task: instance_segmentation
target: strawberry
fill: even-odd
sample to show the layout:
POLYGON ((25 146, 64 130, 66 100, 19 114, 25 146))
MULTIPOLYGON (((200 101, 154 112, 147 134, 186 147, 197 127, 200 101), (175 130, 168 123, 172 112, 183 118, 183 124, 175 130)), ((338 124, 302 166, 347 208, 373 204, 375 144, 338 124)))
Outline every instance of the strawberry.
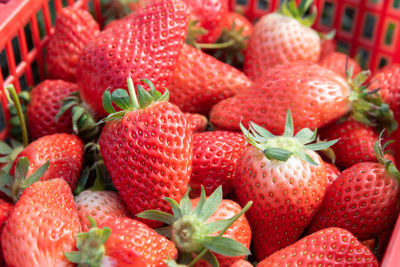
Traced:
MULTIPOLYGON (((310 28, 313 23, 314 14, 307 17, 303 17, 306 11, 312 3, 312 1, 303 0, 297 9, 293 0, 288 0, 283 3, 279 12, 272 13, 264 16, 255 24, 253 33, 250 37, 248 45, 246 50, 243 71, 250 79, 255 80, 264 74, 266 70, 276 65, 294 61, 302 60, 315 62, 319 59, 321 47, 320 46, 320 39, 317 32, 310 28)), ((313 9, 313 14, 317 11, 313 9)))
POLYGON ((132 76, 135 83, 139 83, 141 79, 147 78, 152 80, 160 90, 168 84, 183 45, 188 21, 188 11, 185 4, 178 0, 156 0, 151 4, 131 15, 128 21, 101 33, 85 47, 81 56, 77 72, 79 92, 86 104, 100 117, 108 115, 101 105, 102 94, 109 86, 112 91, 121 87, 127 90, 126 79, 128 75, 132 76))
POLYGON ((206 117, 202 115, 194 113, 184 113, 184 115, 188 123, 189 123, 193 133, 201 132, 205 131, 206 127, 207 127, 208 121, 206 117))
POLYGON ((361 68, 357 62, 351 58, 344 54, 339 52, 334 52, 322 57, 321 58, 319 64, 324 67, 329 69, 339 74, 344 78, 346 78, 347 77, 346 70, 352 68, 353 73, 353 77, 357 75, 357 74, 361 72, 361 68))
MULTIPOLYGON (((149 80, 145 81, 151 89, 149 93, 138 84, 138 99, 133 86, 132 79, 128 77, 128 88, 130 96, 123 89, 115 90, 111 96, 109 90, 105 92, 103 100, 104 108, 111 114, 103 121, 107 122, 104 127, 99 140, 100 151, 104 159, 104 163, 110 174, 114 185, 130 211, 133 215, 150 208, 166 211, 170 210, 163 198, 170 197, 179 201, 186 191, 190 178, 193 146, 191 128, 179 108, 168 102, 168 89, 163 95, 155 89, 153 84, 149 80), (115 113, 111 103, 111 98, 122 111, 115 113)), ((152 226, 158 226, 153 223, 147 222, 152 226)))
POLYGON ((66 7, 57 12, 57 18, 55 23, 54 32, 51 36, 46 49, 46 61, 48 73, 51 78, 60 79, 73 82, 76 82, 76 75, 77 67, 82 50, 99 33, 99 26, 93 18, 90 13, 85 10, 72 7, 66 7))
POLYGON ((229 266, 232 267, 252 267, 253 265, 249 262, 245 260, 240 260, 238 261, 237 261, 231 265, 229 266))
MULTIPOLYGON (((251 230, 248 221, 243 214, 253 205, 250 201, 242 210, 238 204, 230 200, 222 199, 223 193, 220 185, 207 199, 203 186, 201 192, 201 197, 196 199, 190 200, 188 196, 189 190, 179 203, 169 197, 165 199, 171 206, 173 214, 152 210, 144 211, 136 216, 147 219, 162 221, 170 226, 159 229, 159 231, 167 235, 171 238, 182 255, 182 264, 187 264, 190 266, 221 266, 229 266, 249 253, 249 249, 251 234, 251 230)), ((169 262, 169 266, 173 265, 173 262, 169 262)))
POLYGON ((116 192, 110 191, 97 191, 85 190, 75 197, 75 203, 81 223, 83 232, 88 231, 91 227, 91 225, 87 217, 87 216, 91 216, 97 223, 101 224, 105 221, 110 217, 114 218, 117 217, 129 217, 129 212, 125 206, 120 196, 116 192))
POLYGON ((235 172, 237 162, 242 152, 247 146, 248 144, 241 133, 222 131, 214 131, 212 132, 207 132, 194 134, 193 143, 193 151, 192 172, 190 182, 190 186, 193 191, 191 193, 192 196, 199 196, 201 187, 204 186, 207 195, 211 194, 218 186, 222 185, 225 196, 227 195, 233 190, 233 179, 235 172))
POLYGON ((15 160, 12 168, 9 174, 17 176, 21 171, 16 168, 20 159, 25 158, 27 161, 27 170, 26 176, 32 175, 43 165, 47 162, 49 162, 49 167, 39 179, 43 181, 55 178, 61 178, 68 182, 72 190, 74 189, 81 171, 83 160, 84 143, 76 136, 63 133, 59 134, 55 134, 42 137, 33 142, 21 151, 15 160))
POLYGON ((337 48, 337 46, 336 42, 333 38, 331 39, 326 39, 322 38, 320 39, 321 49, 320 56, 320 60, 326 56, 330 54, 335 52, 337 48))
MULTIPOLYGON (((14 206, 10 203, 0 198, 0 234, 5 224, 5 223, 9 216, 13 207, 14 206)), ((1 241, 0 244, 0 266, 6 266, 5 264, 3 255, 1 247, 1 241)))
POLYGON ((181 56, 178 63, 172 75, 171 81, 168 87, 170 91, 170 101, 178 106, 182 111, 207 115, 215 104, 222 100, 232 96, 245 89, 251 86, 252 82, 241 72, 233 67, 221 62, 209 55, 188 45, 183 45, 181 56))
POLYGON ((228 12, 224 17, 222 21, 218 24, 218 28, 214 32, 219 35, 217 43, 223 43, 230 42, 233 44, 225 48, 219 49, 213 54, 213 56, 230 65, 237 67, 241 69, 244 60, 243 51, 247 48, 248 39, 251 35, 253 31, 253 27, 250 21, 245 17, 235 12, 228 12))
MULTIPOLYGON (((325 162, 325 164, 327 175, 327 189, 341 174, 340 170, 335 166, 329 163, 325 162)), ((337 142, 340 142, 340 138, 339 141, 337 142)))
POLYGON ((81 227, 70 187, 63 179, 51 179, 53 180, 35 182, 26 189, 12 211, 3 229, 1 237, 1 241, 4 258, 8 266, 72 266, 64 256, 64 252, 68 252, 74 250, 75 246, 75 235, 81 231, 81 227))
POLYGON ((136 220, 124 217, 109 218, 98 226, 94 219, 90 218, 92 228, 87 232, 79 233, 77 237, 77 243, 78 252, 67 253, 66 256, 71 262, 78 263, 78 266, 109 266, 150 267, 167 266, 164 261, 170 259, 177 259, 177 250, 173 243, 164 237, 160 235, 143 223, 136 220))
POLYGON ((253 208, 247 213, 254 235, 254 246, 256 258, 260 260, 297 240, 309 222, 322 201, 325 191, 327 180, 325 164, 314 150, 324 149, 335 143, 337 140, 321 143, 307 144, 315 140, 316 134, 307 128, 302 129, 293 137, 294 129, 291 114, 288 110, 284 135, 276 136, 255 123, 251 123, 249 132, 241 125, 243 133, 251 146, 244 150, 238 161, 234 180, 235 192, 240 204, 245 203, 251 199, 254 203, 253 208))
POLYGON ((60 80, 45 80, 31 90, 31 100, 28 105, 27 110, 27 117, 30 136, 33 140, 35 140, 43 136, 58 133, 72 133, 72 115, 70 109, 64 113, 62 117, 56 120, 56 116, 62 104, 62 99, 68 96, 73 92, 79 90, 76 84, 60 80))
POLYGON ((335 164, 343 169, 348 168, 359 162, 378 161, 373 149, 374 144, 378 139, 378 135, 376 129, 374 128, 356 121, 351 118, 341 122, 335 122, 321 129, 320 134, 321 138, 329 140, 334 139, 340 139, 337 143, 330 148, 335 152, 336 158, 335 164))
POLYGON ((242 122, 246 127, 250 120, 265 127, 273 133, 278 134, 282 134, 285 118, 284 114, 289 107, 293 112, 296 131, 307 126, 312 129, 317 128, 334 121, 347 113, 351 107, 351 103, 349 99, 350 88, 344 79, 337 74, 316 64, 308 62, 296 62, 276 66, 254 84, 254 86, 241 92, 235 96, 222 101, 213 107, 210 116, 210 121, 219 128, 233 130, 239 130, 239 123, 242 122))
POLYGON ((327 191, 323 202, 318 212, 310 225, 309 231, 312 232, 329 227, 340 227, 352 232, 358 239, 363 240, 369 239, 378 235, 392 226, 396 219, 399 211, 399 184, 400 174, 391 161, 385 159, 377 140, 374 148, 380 163, 368 162, 358 163, 343 171, 341 175, 330 187, 327 191))
POLYGON ((259 263, 257 267, 278 266, 341 266, 378 267, 378 262, 370 250, 364 246, 349 232, 343 229, 337 228, 329 228, 307 236, 293 244, 273 254, 259 263))

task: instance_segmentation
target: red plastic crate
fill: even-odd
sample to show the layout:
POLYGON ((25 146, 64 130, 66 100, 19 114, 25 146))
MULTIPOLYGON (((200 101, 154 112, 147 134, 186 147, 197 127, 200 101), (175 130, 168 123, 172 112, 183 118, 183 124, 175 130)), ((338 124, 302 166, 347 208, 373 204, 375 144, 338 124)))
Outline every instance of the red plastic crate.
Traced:
MULTIPOLYGON (((66 5, 74 5, 91 10, 98 22, 102 24, 100 0, 7 0, 0 0, 0 61, 1 65, 0 78, 0 126, 0 140, 5 138, 7 131, 4 123, 8 115, 6 107, 7 103, 4 93, 4 85, 12 83, 20 91, 22 82, 24 87, 33 86, 45 78, 44 58, 43 50, 53 29, 50 11, 52 7, 57 11, 66 5), (12 42, 17 42, 20 58, 16 59, 15 47, 12 42), (43 33, 40 32, 39 21, 40 15, 42 19, 43 33), (8 66, 9 73, 4 74, 4 66, 8 66), (26 35, 26 28, 29 28, 30 36, 26 35), (39 77, 37 82, 35 76, 39 77)), ((383 63, 400 62, 400 0, 314 0, 319 10, 316 26, 318 30, 327 30, 333 28, 337 29, 337 41, 343 46, 347 46, 350 55, 355 56, 361 52, 367 55, 367 64, 372 69, 376 69, 383 63), (371 20, 370 15, 376 19, 372 32, 365 33, 372 38, 364 38, 363 33, 364 29, 371 20), (345 12, 354 12, 352 22, 343 28, 342 18, 345 12), (327 19, 323 12, 327 8, 333 8, 335 16, 327 19), (390 45, 384 44, 388 34, 388 28, 391 32, 391 40, 390 45)), ((231 0, 231 9, 238 9, 246 15, 255 19, 276 9, 279 4, 279 0, 231 0)), ((400 248, 400 217, 399 217, 381 266, 387 267, 400 266, 400 253, 396 253, 400 248)))

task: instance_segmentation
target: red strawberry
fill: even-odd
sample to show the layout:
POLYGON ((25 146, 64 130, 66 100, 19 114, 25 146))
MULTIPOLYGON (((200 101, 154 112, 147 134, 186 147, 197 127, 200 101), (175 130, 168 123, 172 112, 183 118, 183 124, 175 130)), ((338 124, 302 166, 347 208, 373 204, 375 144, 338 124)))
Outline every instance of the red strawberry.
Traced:
POLYGON ((336 158, 335 164, 343 169, 348 168, 355 164, 360 162, 377 161, 377 158, 374 152, 373 146, 378 139, 378 135, 376 129, 374 128, 356 121, 350 118, 342 122, 333 123, 321 129, 320 134, 321 138, 329 140, 334 139, 340 139, 337 143, 330 148, 335 152, 336 158))
POLYGON ((347 70, 350 70, 351 67, 353 71, 353 73, 352 77, 356 76, 357 74, 361 72, 361 68, 356 61, 344 54, 339 52, 334 52, 332 53, 327 55, 321 58, 319 64, 324 67, 329 69, 339 74, 344 78, 348 77, 347 76, 346 71, 346 63, 347 65, 347 70))
MULTIPOLYGON (((327 188, 339 177, 341 173, 339 169, 335 166, 329 163, 325 162, 325 165, 327 173, 327 188)), ((340 143, 340 140, 339 141, 340 143)))
POLYGON ((57 14, 57 18, 55 23, 54 32, 50 39, 46 49, 46 61, 47 67, 50 77, 64 80, 74 82, 76 81, 76 75, 77 67, 82 50, 99 33, 99 26, 93 18, 90 13, 85 10, 72 7, 67 7, 60 10, 57 14))
POLYGON ((333 38, 331 39, 326 39, 322 38, 320 39, 321 47, 320 60, 326 56, 330 54, 335 52, 337 48, 337 46, 336 42, 333 38))
POLYGON ((210 120, 213 124, 222 129, 239 130, 239 123, 242 122, 246 127, 250 120, 266 128, 275 134, 281 134, 283 131, 286 110, 290 108, 293 112, 296 131, 307 126, 312 129, 317 128, 334 121, 347 113, 351 107, 351 103, 349 99, 350 87, 342 77, 335 73, 316 64, 308 62, 297 62, 277 66, 272 69, 250 89, 242 92, 233 97, 222 101, 214 106, 210 114, 210 120))
POLYGON ((358 239, 363 240, 373 238, 393 225, 399 211, 399 182, 400 174, 393 165, 384 159, 383 155, 378 157, 383 163, 364 162, 359 163, 343 171, 341 175, 329 188, 326 193, 325 198, 319 210, 310 225, 309 231, 312 232, 329 227, 340 227, 351 231, 358 239))
POLYGON ((305 5, 299 6, 298 13, 300 14, 299 17, 288 9, 288 3, 292 1, 288 1, 281 6, 280 12, 269 14, 264 16, 255 24, 253 33, 250 37, 247 50, 245 51, 244 72, 250 79, 255 80, 264 74, 266 70, 276 65, 299 60, 311 61, 315 62, 318 61, 320 54, 320 39, 317 32, 310 28, 313 22, 310 18, 301 18, 308 8, 312 1, 308 1, 305 5))
POLYGON ((156 267, 167 266, 165 260, 177 258, 177 250, 173 243, 164 237, 160 235, 143 223, 129 218, 120 217, 116 218, 109 218, 98 226, 95 221, 91 217, 92 228, 86 233, 79 233, 77 237, 77 247, 80 251, 67 254, 68 259, 75 263, 78 263, 78 266, 90 264, 90 266, 112 266, 135 267, 156 267))
POLYGON ((349 232, 343 229, 337 228, 329 228, 308 236, 285 248, 277 252, 265 259, 257 265, 258 267, 277 266, 341 266, 378 267, 378 262, 370 250, 364 246, 349 232))
MULTIPOLYGON (((187 192, 179 203, 169 198, 166 199, 171 206, 173 214, 151 210, 140 213, 137 217, 148 219, 161 221, 169 225, 161 229, 163 233, 169 233, 169 235, 182 255, 183 260, 190 266, 219 266, 228 267, 239 259, 243 259, 249 252, 249 248, 251 236, 251 230, 248 222, 244 214, 251 206, 252 203, 247 203, 243 210, 237 203, 230 200, 222 199, 223 193, 220 185, 207 199, 204 188, 202 186, 201 197, 196 199, 190 200, 187 192)), ((175 262, 169 262, 171 266, 175 262)))
POLYGON ((64 252, 68 252, 74 250, 75 246, 75 236, 81 231, 81 227, 70 187, 63 179, 54 179, 52 180, 35 182, 24 191, 19 200, 13 209, 3 229, 1 237, 1 241, 4 258, 8 266, 74 266, 64 257, 64 252))
MULTIPOLYGON (((10 203, 0 198, 0 234, 2 230, 4 226, 4 225, 10 214, 12 209, 13 209, 13 205, 10 203)), ((1 247, 1 242, 0 245, 0 266, 6 266, 5 264, 3 255, 1 247)))
POLYGON ((203 28, 206 32, 206 34, 202 35, 197 38, 197 41, 201 43, 215 43, 219 37, 218 28, 219 23, 222 21, 228 12, 228 0, 184 0, 190 10, 191 20, 198 23, 196 26, 203 28))
POLYGON ((84 232, 88 231, 91 227, 91 225, 87 217, 87 216, 91 216, 97 223, 101 224, 105 221, 110 217, 114 218, 117 217, 129 217, 129 212, 126 207, 120 196, 116 192, 110 191, 97 191, 85 190, 75 197, 75 202, 80 220, 81 221, 82 229, 84 232))
POLYGON ((185 39, 188 14, 186 5, 179 0, 157 0, 130 16, 129 23, 124 23, 105 31, 100 34, 86 46, 82 53, 77 73, 79 90, 83 99, 95 113, 102 117, 107 115, 101 104, 102 94, 109 86, 112 91, 118 88, 126 88, 126 79, 130 74, 136 84, 143 78, 152 79, 158 89, 162 89, 168 84, 185 39))
POLYGON ((61 178, 68 182, 72 190, 74 189, 81 171, 83 160, 84 144, 77 136, 63 133, 59 134, 55 134, 42 137, 33 142, 21 151, 16 159, 10 172, 12 175, 16 175, 16 167, 19 159, 26 157, 29 162, 29 168, 26 176, 30 176, 48 161, 49 163, 49 167, 40 179, 43 181, 55 178, 61 178))
POLYGON ((193 133, 202 132, 206 129, 208 122, 207 118, 204 116, 199 114, 191 113, 184 113, 184 115, 187 121, 190 125, 193 133))
POLYGON ((252 267, 253 265, 249 262, 245 260, 240 260, 238 261, 237 261, 231 265, 229 266, 232 267, 252 267))
POLYGON ((222 100, 232 96, 245 89, 251 86, 252 82, 241 72, 233 67, 221 62, 209 55, 186 44, 182 47, 182 53, 178 63, 173 73, 171 81, 168 87, 170 91, 170 101, 178 106, 183 112, 199 113, 207 115, 215 104, 222 100))
POLYGON ((62 104, 62 99, 68 96, 73 92, 79 90, 76 84, 60 80, 45 80, 34 88, 31 92, 31 100, 28 105, 27 110, 27 116, 30 136, 34 140, 46 135, 49 135, 57 133, 72 133, 72 117, 71 110, 69 110, 63 114, 63 116, 56 120, 56 116, 62 104))
POLYGON ((291 116, 288 110, 285 133, 281 136, 275 136, 263 128, 253 123, 250 124, 250 131, 242 128, 245 137, 252 146, 244 150, 238 162, 234 179, 235 193, 241 205, 252 199, 254 204, 247 214, 254 236, 254 249, 257 260, 261 260, 278 250, 291 244, 299 238, 304 229, 308 224, 322 201, 325 191, 327 180, 325 164, 314 150, 325 149, 337 141, 323 143, 307 144, 315 140, 315 134, 306 127, 293 137, 294 130, 291 116))
MULTIPOLYGON (((132 79, 128 78, 128 86, 131 97, 122 89, 114 91, 111 97, 109 91, 105 92, 104 98, 105 108, 112 114, 104 120, 108 121, 102 131, 99 142, 100 146, 100 151, 104 159, 104 163, 110 173, 114 185, 122 198, 133 215, 148 209, 170 210, 169 206, 162 198, 169 197, 179 201, 186 191, 190 179, 192 156, 192 131, 182 112, 174 105, 168 102, 168 90, 163 95, 154 89, 154 85, 148 80, 149 87, 153 89, 148 93, 138 85, 139 100, 135 96, 132 79), (110 97, 118 107, 127 109, 117 113, 113 110, 110 97)), ((152 226, 156 226, 153 222, 152 226)))
POLYGON ((218 186, 222 185, 225 196, 227 195, 233 190, 233 180, 237 162, 242 152, 247 146, 248 144, 241 133, 222 131, 214 131, 195 134, 193 140, 193 150, 192 173, 190 181, 190 186, 192 190, 191 195, 195 196, 199 196, 200 194, 201 185, 203 185, 207 195, 211 194, 218 186))

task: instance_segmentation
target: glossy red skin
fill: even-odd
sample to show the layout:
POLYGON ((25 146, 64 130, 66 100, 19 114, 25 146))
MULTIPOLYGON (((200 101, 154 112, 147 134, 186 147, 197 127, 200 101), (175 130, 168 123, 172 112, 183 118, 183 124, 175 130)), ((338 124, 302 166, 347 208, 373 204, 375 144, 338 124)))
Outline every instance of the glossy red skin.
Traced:
POLYGON ((341 174, 340 170, 335 166, 329 163, 325 162, 325 165, 327 173, 327 189, 341 174))
MULTIPOLYGON (((13 205, 10 203, 0 198, 0 232, 1 232, 4 226, 4 225, 10 214, 12 209, 13 209, 13 205)), ((0 266, 6 266, 2 252, 1 246, 1 242, 0 244, 0 266)))
POLYGON ((20 157, 27 157, 30 165, 28 170, 27 177, 31 175, 40 167, 48 161, 50 162, 48 169, 40 179, 42 181, 57 178, 62 178, 69 184, 72 190, 74 190, 82 168, 84 148, 84 144, 77 136, 63 133, 59 134, 55 134, 42 137, 31 143, 19 153, 13 164, 10 174, 14 174, 16 165, 20 157))
POLYGON ((316 210, 322 201, 326 186, 326 168, 321 159, 315 152, 309 151, 309 155, 320 165, 314 166, 292 156, 286 162, 272 161, 266 158, 258 148, 250 147, 244 150, 238 162, 234 180, 235 192, 239 203, 243 206, 249 201, 253 201, 252 207, 246 212, 246 216, 249 220, 253 233, 253 243, 256 259, 261 260, 273 253, 295 242, 300 236, 311 220, 316 210))
POLYGON ((327 55, 335 52, 337 48, 337 45, 335 40, 333 39, 327 40, 329 39, 322 39, 321 37, 321 47, 320 60, 326 56, 327 55))
POLYGON ((203 185, 208 196, 219 186, 222 185, 223 192, 226 197, 233 189, 233 180, 235 173, 236 165, 242 152, 248 145, 247 141, 244 139, 243 134, 234 132, 222 131, 210 131, 212 132, 207 132, 195 134, 193 140, 193 150, 192 173, 190 181, 191 195, 196 197, 200 196, 201 189, 201 185, 203 185))
POLYGON ((361 68, 358 63, 347 55, 339 52, 334 52, 332 53, 327 55, 321 58, 319 64, 324 67, 329 69, 339 74, 344 78, 346 78, 346 61, 348 61, 348 69, 353 66, 353 75, 352 77, 356 76, 357 74, 361 72, 361 68))
POLYGON ((46 80, 34 87, 30 94, 31 98, 27 108, 27 115, 30 138, 35 140, 43 136, 58 133, 72 133, 72 114, 71 110, 66 111, 56 122, 56 116, 62 104, 62 99, 68 96, 73 92, 79 90, 76 84, 60 80, 46 80))
POLYGON ((341 176, 335 181, 327 191, 323 202, 318 212, 310 225, 309 231, 314 232, 324 228, 333 227, 340 227, 352 232, 359 240, 364 240, 372 238, 391 227, 397 217, 399 210, 399 184, 397 180, 386 172, 384 167, 381 163, 363 162, 355 165, 343 171, 341 176))
POLYGON ((330 140, 339 139, 339 141, 330 148, 335 152, 336 158, 335 165, 342 169, 348 168, 357 163, 362 162, 377 161, 373 148, 374 145, 378 139, 378 134, 375 128, 366 125, 358 122, 352 119, 349 119, 343 122, 330 124, 319 131, 322 140, 330 140))
MULTIPOLYGON (((233 223, 222 236, 224 237, 233 239, 239 242, 247 248, 249 248, 251 239, 251 231, 249 223, 244 214, 242 216, 233 223)), ((223 199, 220 205, 217 210, 206 222, 214 222, 220 220, 228 219, 236 215, 242 210, 241 206, 237 203, 231 200, 223 199)), ((219 254, 215 254, 221 267, 229 267, 234 263, 239 260, 244 259, 245 256, 236 257, 232 257, 224 256, 219 254)), ((209 267, 210 265, 201 259, 195 266, 198 267, 209 267)), ((191 200, 193 208, 196 206, 200 199, 201 198, 197 198, 191 200)))
MULTIPOLYGON (((150 107, 126 113, 122 119, 107 122, 102 131, 99 142, 100 146, 100 151, 104 159, 105 165, 110 173, 114 185, 133 216, 145 210, 154 209, 170 212, 170 205, 162 198, 169 197, 179 201, 187 190, 191 172, 193 144, 192 131, 182 112, 174 105, 168 102, 155 102, 150 107)), ((147 224, 153 227, 160 226, 160 223, 153 221, 146 221, 147 224)))
POLYGON ((248 88, 253 84, 242 72, 229 65, 222 62, 207 54, 184 43, 181 56, 172 76, 168 89, 170 93, 170 102, 176 104, 183 112, 198 113, 208 115, 213 106, 222 100, 235 95, 239 92, 248 88))
POLYGON ((335 121, 347 113, 352 108, 348 98, 350 89, 346 81, 339 75, 331 71, 316 64, 308 62, 296 62, 276 66, 267 73, 263 78, 256 81, 253 87, 234 96, 220 102, 212 108, 210 115, 210 121, 220 129, 235 130, 240 130, 239 126, 240 122, 246 127, 250 121, 262 126, 275 134, 283 134, 287 110, 290 109, 294 121, 295 131, 302 129, 307 127, 311 129, 319 128, 331 122, 335 121))
POLYGON ((369 249, 361 244, 351 233, 343 229, 337 228, 329 228, 305 237, 292 245, 285 248, 277 252, 260 262, 256 267, 279 266, 338 266, 379 267, 378 263, 375 257, 369 249))
POLYGON ((320 39, 316 31, 302 25, 296 20, 277 13, 272 13, 262 17, 254 26, 253 32, 249 39, 247 47, 244 53, 244 61, 243 70, 246 75, 254 81, 263 76, 271 68, 277 65, 301 60, 305 61, 316 62, 319 60, 320 52, 320 39))
POLYGON ((217 29, 217 25, 221 22, 228 12, 228 0, 184 0, 190 10, 191 16, 191 20, 198 21, 198 26, 204 28, 207 32, 207 33, 199 37, 197 41, 200 43, 215 43, 219 37, 218 32, 216 34, 215 31, 219 29, 217 29))
POLYGON ((230 266, 231 267, 253 267, 253 265, 249 262, 245 260, 241 260, 237 261, 230 266))
POLYGON ((130 216, 129 212, 120 196, 116 192, 112 191, 97 191, 85 190, 75 197, 75 202, 82 227, 83 232, 87 232, 91 228, 91 224, 87 217, 87 216, 91 216, 99 225, 105 221, 110 217, 128 217, 130 216))
POLYGON ((192 113, 184 113, 184 115, 189 124, 191 128, 193 133, 202 132, 207 128, 208 121, 206 117, 200 114, 192 113))
POLYGON ((39 181, 34 183, 25 190, 16 204, 4 226, 1 237, 3 253, 6 262, 8 266, 75 266, 64 257, 64 252, 69 252, 75 250, 76 236, 81 230, 81 226, 71 190, 68 184, 62 179, 53 179, 46 181, 39 181))
POLYGON ((77 73, 79 90, 82 98, 97 115, 101 117, 108 115, 102 107, 102 95, 109 86, 112 91, 118 88, 128 89, 126 80, 129 74, 133 80, 134 84, 138 84, 142 78, 151 80, 159 91, 163 91, 168 84, 182 48, 186 34, 188 19, 188 11, 185 4, 179 0, 157 0, 152 4, 140 10, 130 16, 126 23, 122 23, 117 27, 113 27, 101 33, 85 47, 81 56, 77 73))
POLYGON ((114 266, 129 267, 127 266, 149 267, 168 266, 163 262, 169 258, 176 259, 178 252, 173 242, 160 235, 143 223, 136 220, 124 217, 119 217, 117 218, 109 218, 104 223, 99 224, 99 228, 107 227, 111 228, 112 233, 105 243, 105 255, 110 258, 109 260, 117 264, 114 266))
POLYGON ((76 81, 76 73, 80 55, 84 47, 88 45, 88 43, 98 35, 99 31, 99 26, 88 11, 72 7, 65 7, 58 12, 53 34, 50 38, 49 42, 46 48, 46 60, 47 70, 51 78, 64 80, 74 82, 76 81))

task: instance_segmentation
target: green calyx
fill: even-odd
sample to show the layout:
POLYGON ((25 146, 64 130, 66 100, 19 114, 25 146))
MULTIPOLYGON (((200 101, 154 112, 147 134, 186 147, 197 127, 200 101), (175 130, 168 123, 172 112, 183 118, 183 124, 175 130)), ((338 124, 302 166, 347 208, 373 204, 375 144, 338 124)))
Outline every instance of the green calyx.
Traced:
POLYGON ((198 49, 222 49, 230 47, 234 44, 234 40, 228 40, 225 42, 219 42, 214 44, 204 43, 199 43, 198 44, 197 39, 201 36, 208 33, 208 31, 198 25, 198 21, 192 20, 190 20, 188 26, 188 32, 186 38, 185 43, 194 47, 198 49))
POLYGON ((247 141, 252 145, 262 151, 265 156, 270 160, 287 161, 292 155, 312 165, 319 166, 306 151, 310 150, 314 151, 327 149, 338 141, 338 139, 326 142, 313 143, 316 139, 317 131, 312 131, 307 128, 301 129, 295 136, 294 133, 293 120, 290 111, 288 109, 286 117, 286 123, 284 132, 282 136, 276 136, 274 135, 264 128, 250 121, 249 131, 240 122, 240 127, 247 141))
POLYGON ((299 5, 300 6, 296 6, 296 1, 294 0, 284 0, 280 6, 278 13, 295 19, 305 26, 310 27, 314 24, 317 15, 317 11, 315 7, 312 7, 312 11, 310 15, 306 15, 307 10, 312 6, 313 0, 302 0, 299 5))
POLYGON ((111 228, 105 227, 102 229, 97 227, 97 223, 95 221, 92 217, 88 216, 90 222, 92 227, 88 232, 84 233, 79 233, 76 238, 76 246, 79 251, 65 252, 64 254, 69 261, 73 263, 76 263, 78 267, 99 267, 105 254, 105 249, 104 244, 107 240, 111 234, 111 228))
POLYGON ((394 115, 388 104, 384 103, 377 90, 372 91, 368 89, 368 85, 366 82, 370 74, 370 71, 362 71, 353 78, 353 66, 348 68, 348 62, 346 62, 346 79, 351 88, 349 99, 352 103, 352 108, 350 115, 357 121, 363 124, 375 127, 380 131, 385 129, 390 133, 396 130, 398 126, 397 122, 394 118, 394 115))
POLYGON ((40 179, 49 167, 49 161, 48 161, 36 170, 31 176, 27 177, 27 173, 29 169, 29 161, 27 157, 22 157, 18 159, 15 170, 15 178, 3 169, 0 170, 0 190, 13 200, 14 203, 16 203, 25 189, 29 187, 32 184, 40 179))
POLYGON ((71 95, 63 99, 63 103, 56 117, 56 121, 58 121, 66 111, 71 110, 72 114, 72 124, 74 133, 84 140, 92 140, 97 136, 100 131, 100 126, 96 124, 95 118, 91 113, 88 108, 85 107, 78 91, 71 93, 71 95))
POLYGON ((22 143, 19 142, 13 139, 10 139, 10 145, 3 141, 0 141, 0 155, 2 155, 0 158, 0 164, 3 164, 3 167, 1 168, 4 172, 9 173, 10 170, 14 161, 19 154, 23 149, 24 148, 22 144, 22 143))
POLYGON ((394 177, 395 177, 398 182, 400 183, 400 173, 393 162, 385 157, 385 156, 390 151, 386 151, 387 146, 395 142, 394 140, 389 141, 382 145, 384 131, 382 131, 377 141, 375 142, 374 147, 374 151, 376 155, 379 162, 385 166, 385 171, 394 177))
POLYGON ((150 89, 148 92, 140 85, 137 85, 137 94, 136 94, 133 82, 130 76, 127 79, 128 91, 121 89, 116 89, 111 94, 109 88, 104 92, 103 97, 103 107, 110 115, 98 122, 97 124, 101 124, 101 123, 122 118, 127 112, 146 108, 155 102, 165 101, 169 101, 169 92, 166 88, 164 94, 156 90, 154 85, 151 81, 146 79, 142 79, 141 81, 148 85, 150 89), (121 109, 120 111, 116 111, 113 106, 113 103, 121 109))
MULTIPOLYGON (((173 240, 177 248, 182 254, 182 259, 180 263, 192 266, 200 259, 204 259, 213 266, 218 266, 218 262, 214 255, 211 251, 220 254, 228 256, 240 256, 250 254, 249 250, 240 243, 235 240, 223 237, 222 236, 229 227, 252 206, 252 202, 250 202, 243 208, 241 212, 228 219, 212 222, 206 221, 215 213, 222 201, 222 188, 220 185, 207 200, 204 188, 201 189, 201 196, 199 201, 194 209, 188 195, 189 189, 178 204, 174 199, 168 198, 164 198, 171 206, 173 214, 155 210, 151 210, 142 212, 137 215, 140 218, 160 221, 169 225, 155 230, 168 237, 173 240), (197 255, 193 260, 193 254, 197 255)), ((171 262, 171 266, 175 266, 171 262)))

